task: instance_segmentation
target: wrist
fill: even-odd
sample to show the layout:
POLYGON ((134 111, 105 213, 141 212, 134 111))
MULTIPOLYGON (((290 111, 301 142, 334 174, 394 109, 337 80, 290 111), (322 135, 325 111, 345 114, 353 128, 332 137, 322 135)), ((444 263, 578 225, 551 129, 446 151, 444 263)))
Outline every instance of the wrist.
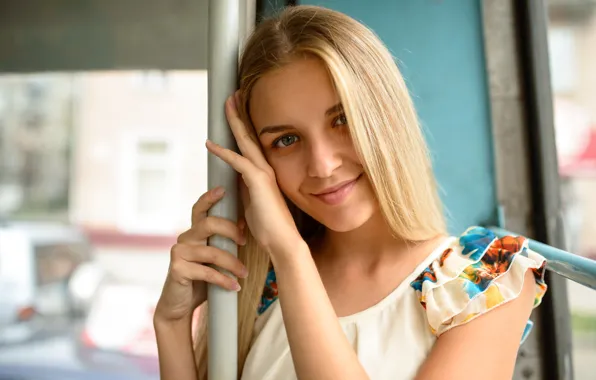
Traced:
POLYGON ((292 239, 288 239, 284 240, 284 244, 278 247, 269 250, 272 263, 275 268, 279 268, 284 265, 292 265, 297 261, 302 261, 304 257, 311 257, 310 249, 307 243, 299 235, 292 239))
POLYGON ((161 331, 170 333, 180 331, 186 331, 191 328, 192 320, 192 316, 185 317, 178 319, 168 319, 161 317, 156 313, 154 316, 153 321, 154 328, 156 332, 161 331))

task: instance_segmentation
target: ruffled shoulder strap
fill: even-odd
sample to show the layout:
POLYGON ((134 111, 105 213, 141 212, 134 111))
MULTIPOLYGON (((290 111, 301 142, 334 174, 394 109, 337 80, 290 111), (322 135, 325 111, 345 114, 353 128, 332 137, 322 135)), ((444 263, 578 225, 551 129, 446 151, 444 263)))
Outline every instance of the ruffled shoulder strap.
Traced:
MULTIPOLYGON (((438 336, 456 326, 466 323, 498 306, 518 297, 522 289, 526 271, 531 268, 533 272, 536 285, 534 308, 539 305, 547 289, 544 279, 546 259, 528 248, 528 240, 520 236, 507 236, 499 239, 491 230, 480 227, 472 227, 457 239, 411 283, 418 296, 420 302, 426 311, 428 322, 433 333, 438 336)), ((528 321, 522 340, 526 338, 532 327, 532 322, 528 321)))
POLYGON ((266 280, 260 302, 258 307, 257 314, 261 316, 278 297, 278 292, 276 280, 276 275, 272 266, 267 275, 266 280))

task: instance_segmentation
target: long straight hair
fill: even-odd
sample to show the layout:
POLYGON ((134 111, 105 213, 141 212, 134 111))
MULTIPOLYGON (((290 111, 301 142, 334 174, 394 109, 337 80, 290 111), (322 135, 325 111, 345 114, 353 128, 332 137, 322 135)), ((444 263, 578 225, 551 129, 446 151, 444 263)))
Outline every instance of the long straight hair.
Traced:
MULTIPOLYGON (((364 25, 339 12, 316 6, 295 6, 286 8, 278 15, 259 24, 247 42, 241 59, 239 71, 241 99, 240 112, 249 117, 249 99, 255 83, 266 74, 303 57, 316 57, 324 63, 344 107, 353 143, 378 200, 381 212, 395 236, 408 241, 416 242, 431 239, 446 232, 445 223, 427 148, 414 106, 404 81, 392 56, 377 36, 364 25)), ((248 268, 251 275, 242 283, 242 290, 239 295, 239 332, 238 343, 239 373, 241 373, 253 339, 253 329, 258 307, 270 261, 268 256, 250 235, 247 244, 239 250, 239 256, 248 268)), ((207 380, 207 354, 206 313, 203 313, 196 341, 196 357, 199 379, 207 380)), ((297 225, 303 237, 307 238, 323 227, 289 203, 297 225)))

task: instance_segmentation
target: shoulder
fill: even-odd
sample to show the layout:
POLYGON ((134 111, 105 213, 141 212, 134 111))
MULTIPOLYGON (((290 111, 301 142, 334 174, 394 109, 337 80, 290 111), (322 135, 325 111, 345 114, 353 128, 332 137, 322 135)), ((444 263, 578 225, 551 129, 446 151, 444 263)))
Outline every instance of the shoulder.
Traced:
MULTIPOLYGON (((533 301, 532 308, 539 305, 546 291, 544 276, 546 261, 542 256, 530 250, 528 246, 528 240, 522 236, 513 236, 497 237, 491 230, 481 227, 471 227, 458 237, 426 267, 410 285, 416 293, 421 305, 425 310, 430 329, 437 337, 456 326, 462 325, 504 304, 519 298, 525 298, 529 294, 533 301)), ((531 327, 531 322, 527 321, 524 339, 531 327)))

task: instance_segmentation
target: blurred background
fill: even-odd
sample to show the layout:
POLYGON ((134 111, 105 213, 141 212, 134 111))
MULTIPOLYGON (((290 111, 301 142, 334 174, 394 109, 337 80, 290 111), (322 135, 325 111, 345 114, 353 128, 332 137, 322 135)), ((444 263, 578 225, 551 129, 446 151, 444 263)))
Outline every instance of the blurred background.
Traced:
MULTIPOLYGON (((62 1, 2 2, 0 6, 0 379, 150 379, 159 377, 152 315, 169 264, 169 251, 177 235, 189 227, 191 206, 207 188, 207 158, 204 143, 207 136, 206 0, 99 2, 90 0, 77 2, 62 1)), ((530 150, 527 136, 530 88, 528 58, 522 19, 528 13, 513 0, 403 1, 345 1, 247 1, 244 5, 259 18, 296 3, 320 4, 343 11, 371 25, 396 55, 418 107, 429 141, 453 233, 461 232, 464 226, 494 221, 497 207, 505 208, 509 228, 525 234, 540 230, 534 218, 533 187, 538 186, 533 166, 525 163, 530 150)), ((596 2, 588 0, 536 1, 543 5, 548 49, 549 83, 557 161, 556 173, 562 236, 559 245, 577 254, 596 260, 596 2)), ((557 304, 567 317, 573 359, 568 362, 577 379, 594 379, 593 361, 596 356, 596 291, 565 280, 555 301, 548 301, 533 342, 527 343, 516 377, 527 379, 546 378, 545 361, 556 349, 549 345, 566 345, 559 338, 548 338, 557 304)))
POLYGON ((153 311, 169 262, 169 251, 179 233, 188 228, 190 209, 200 194, 206 190, 206 155, 202 148, 206 138, 207 76, 205 71, 189 72, 113 71, 76 73, 44 73, 0 76, 0 156, 0 365, 15 362, 52 364, 64 363, 102 368, 136 369, 156 374, 156 350, 152 322, 153 311))
MULTIPOLYGON (((596 261, 596 57, 596 10, 595 3, 588 4, 551 0, 549 11, 548 41, 550 53, 551 83, 553 94, 554 116, 559 169, 563 218, 566 222, 565 244, 568 250, 596 261)), ((575 353, 576 378, 590 379, 595 377, 593 360, 596 356, 596 292, 576 283, 568 282, 568 292, 575 353)))

